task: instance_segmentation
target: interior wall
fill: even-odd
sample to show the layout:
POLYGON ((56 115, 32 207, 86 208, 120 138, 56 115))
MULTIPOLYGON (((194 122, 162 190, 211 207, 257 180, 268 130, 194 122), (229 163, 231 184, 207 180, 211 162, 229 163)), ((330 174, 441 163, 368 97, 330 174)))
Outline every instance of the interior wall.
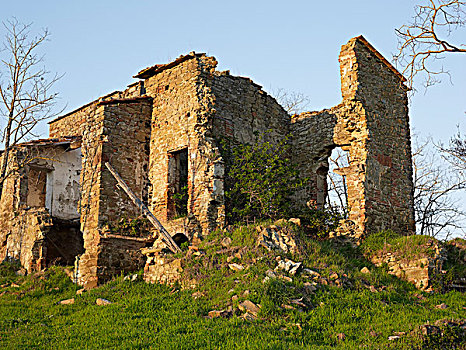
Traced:
POLYGON ((61 219, 70 220, 79 218, 78 207, 80 196, 81 151, 81 148, 68 151, 56 155, 56 160, 52 162, 54 170, 48 173, 47 190, 47 195, 46 206, 50 211, 51 216, 61 219))

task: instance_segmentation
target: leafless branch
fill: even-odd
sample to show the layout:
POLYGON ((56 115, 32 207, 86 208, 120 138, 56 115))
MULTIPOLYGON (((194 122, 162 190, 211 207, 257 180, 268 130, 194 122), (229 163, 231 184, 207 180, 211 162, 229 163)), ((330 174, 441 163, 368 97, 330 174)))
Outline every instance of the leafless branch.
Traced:
POLYGON ((305 111, 308 106, 310 102, 310 98, 302 93, 289 91, 280 88, 272 91, 272 94, 280 105, 291 115, 299 114, 305 111))
POLYGON ((465 228, 466 220, 466 213, 461 209, 460 200, 457 195, 466 189, 466 179, 461 172, 456 172, 452 170, 448 163, 443 162, 436 148, 431 140, 426 140, 420 143, 416 137, 414 141, 413 162, 414 200, 415 217, 418 234, 434 236, 439 236, 446 237, 452 233, 460 232, 465 228))
POLYGON ((453 42, 460 36, 454 36, 455 32, 459 29, 466 26, 466 2, 459 0, 428 0, 425 4, 415 6, 415 14, 412 22, 395 30, 398 37, 398 51, 394 58, 395 64, 402 68, 402 73, 407 77, 407 85, 413 89, 413 79, 420 73, 424 73, 426 77, 424 84, 425 88, 440 82, 440 75, 449 73, 435 63, 444 58, 446 53, 466 53, 466 45, 462 43, 457 44, 453 42))
POLYGON ((0 135, 5 149, 2 154, 2 164, 0 170, 0 196, 3 182, 6 178, 10 152, 13 147, 33 135, 33 131, 39 122, 53 117, 61 113, 64 109, 56 110, 57 93, 51 92, 54 84, 62 77, 56 74, 52 76, 42 65, 44 57, 36 53, 39 47, 48 40, 49 33, 46 29, 38 35, 33 36, 31 32, 31 24, 23 24, 14 18, 3 23, 6 34, 4 40, 0 58, 0 116, 5 122, 0 135))

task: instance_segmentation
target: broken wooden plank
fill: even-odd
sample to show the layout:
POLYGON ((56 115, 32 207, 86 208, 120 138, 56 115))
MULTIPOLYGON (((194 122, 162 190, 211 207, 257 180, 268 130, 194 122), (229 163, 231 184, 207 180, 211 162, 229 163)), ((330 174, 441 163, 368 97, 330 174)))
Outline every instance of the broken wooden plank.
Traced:
POLYGON ((158 220, 150 211, 142 201, 143 200, 139 199, 119 175, 108 162, 104 164, 117 181, 120 187, 123 189, 133 202, 143 213, 148 219, 159 231, 162 236, 162 239, 169 249, 174 253, 181 252, 181 250, 178 245, 174 242, 172 238, 168 232, 158 220))

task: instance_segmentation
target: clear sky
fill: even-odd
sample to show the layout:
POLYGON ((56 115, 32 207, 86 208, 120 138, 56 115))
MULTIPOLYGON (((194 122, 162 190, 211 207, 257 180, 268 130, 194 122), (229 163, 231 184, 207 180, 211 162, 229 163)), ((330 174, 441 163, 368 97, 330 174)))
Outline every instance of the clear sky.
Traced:
MULTIPOLYGON (((310 110, 317 110, 338 104, 341 100, 338 61, 339 47, 354 36, 362 34, 390 61, 398 42, 393 30, 411 19, 416 1, 403 0, 307 1, 242 0, 230 1, 203 1, 96 0, 64 1, 37 0, 1 1, 1 17, 3 21, 15 15, 20 21, 34 23, 34 29, 48 28, 51 33, 50 41, 44 47, 46 55, 46 66, 49 70, 66 74, 56 86, 62 102, 70 110, 114 90, 120 90, 133 81, 132 76, 141 69, 157 63, 164 63, 193 50, 213 55, 219 60, 219 69, 230 69, 232 74, 248 76, 268 90, 280 88, 304 93, 310 97, 310 110)), ((453 55, 444 60, 444 66, 452 72, 453 86, 445 76, 444 83, 428 90, 425 95, 423 89, 413 100, 411 106, 411 124, 420 133, 446 140, 455 132, 457 123, 466 121, 466 58, 453 55)))
MULTIPOLYGON (((191 51, 205 52, 216 57, 221 70, 229 69, 232 74, 250 77, 268 91, 279 88, 303 93, 311 98, 309 110, 318 110, 336 105, 341 101, 338 56, 341 46, 352 37, 362 34, 390 61, 396 50, 397 40, 394 29, 411 20, 415 0, 360 0, 348 1, 274 0, 198 1, 100 0, 59 1, 41 0, 0 0, 0 19, 4 21, 13 16, 23 22, 33 22, 33 29, 48 28, 51 33, 50 41, 45 45, 46 67, 51 71, 65 74, 56 86, 66 110, 71 110, 112 91, 122 89, 135 80, 131 77, 141 69, 154 64, 165 63, 191 51)), ((430 135, 445 142, 456 132, 456 125, 460 123, 466 128, 466 55, 450 55, 443 61, 444 67, 451 71, 453 85, 446 76, 443 83, 429 89, 425 94, 422 89, 412 100, 410 108, 411 125, 420 135, 430 135)), ((40 129, 44 137, 48 134, 45 126, 40 129)), ((466 43, 466 32, 462 31, 462 39, 466 43)))

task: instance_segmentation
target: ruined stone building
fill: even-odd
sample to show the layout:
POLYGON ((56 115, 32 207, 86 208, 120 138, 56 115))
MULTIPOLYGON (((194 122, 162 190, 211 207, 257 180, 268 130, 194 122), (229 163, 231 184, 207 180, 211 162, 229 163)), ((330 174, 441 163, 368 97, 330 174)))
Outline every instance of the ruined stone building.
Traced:
POLYGON ((153 242, 149 239, 111 234, 107 228, 123 217, 136 217, 139 213, 104 165, 108 161, 134 192, 166 227, 170 233, 183 232, 190 238, 196 233, 204 235, 225 224, 225 202, 223 189, 224 161, 219 151, 218 137, 228 137, 240 142, 254 142, 256 135, 271 129, 267 134, 272 143, 291 134, 294 158, 302 174, 312 178, 310 185, 299 190, 293 198, 297 205, 305 205, 310 201, 322 206, 324 200, 329 157, 335 146, 349 152, 350 166, 337 170, 347 176, 349 200, 349 217, 355 224, 360 235, 388 228, 408 234, 414 230, 412 167, 406 87, 402 75, 361 36, 353 39, 343 46, 339 57, 341 80, 342 102, 337 106, 318 112, 308 112, 292 117, 274 99, 248 78, 233 76, 227 71, 216 71, 216 58, 192 52, 167 64, 155 65, 140 71, 134 78, 139 79, 125 90, 111 93, 51 121, 49 138, 25 143, 14 149, 15 164, 9 167, 15 170, 5 183, 0 203, 0 259, 7 257, 18 258, 28 271, 39 270, 57 261, 72 265, 78 255, 77 274, 79 283, 92 287, 116 274, 140 268, 145 261, 139 249, 153 242), (176 206, 174 199, 183 188, 188 190, 184 206, 176 206))

